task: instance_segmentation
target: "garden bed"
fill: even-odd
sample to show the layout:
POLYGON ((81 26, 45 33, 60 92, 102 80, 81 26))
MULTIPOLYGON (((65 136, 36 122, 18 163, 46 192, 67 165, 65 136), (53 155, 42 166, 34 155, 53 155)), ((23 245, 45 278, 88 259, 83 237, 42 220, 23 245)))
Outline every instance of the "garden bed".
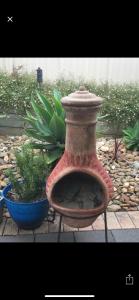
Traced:
MULTIPOLYGON (((110 175, 113 181, 114 187, 114 194, 113 198, 110 202, 108 207, 108 211, 125 211, 138 210, 139 206, 139 171, 138 167, 139 157, 139 151, 135 151, 133 152, 126 150, 125 146, 121 143, 118 154, 119 158, 117 163, 113 160, 114 146, 114 139, 108 138, 98 138, 97 141, 97 153, 98 157, 107 171, 110 175)), ((20 136, 0 136, 0 190, 7 184, 7 180, 4 175, 4 170, 11 167, 14 167, 15 163, 14 153, 14 149, 19 148, 23 144, 29 141, 28 137, 24 135, 20 136)))

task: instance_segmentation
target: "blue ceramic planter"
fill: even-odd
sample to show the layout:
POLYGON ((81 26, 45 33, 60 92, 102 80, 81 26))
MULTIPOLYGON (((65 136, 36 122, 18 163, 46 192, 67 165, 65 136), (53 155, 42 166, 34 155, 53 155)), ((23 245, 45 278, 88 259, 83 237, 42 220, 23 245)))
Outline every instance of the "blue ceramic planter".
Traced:
POLYGON ((28 203, 20 202, 16 202, 8 198, 7 197, 7 193, 11 190, 12 186, 12 184, 9 184, 3 189, 2 194, 6 205, 11 216, 18 226, 19 228, 26 229, 34 229, 40 226, 44 219, 47 215, 48 214, 49 204, 47 199, 44 199, 33 202, 28 203))

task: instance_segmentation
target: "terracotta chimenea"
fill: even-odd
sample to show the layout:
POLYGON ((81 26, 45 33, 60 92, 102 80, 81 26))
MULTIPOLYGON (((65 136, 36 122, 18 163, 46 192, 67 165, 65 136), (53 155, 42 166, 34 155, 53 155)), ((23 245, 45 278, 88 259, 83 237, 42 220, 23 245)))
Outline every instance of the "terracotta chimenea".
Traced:
POLYGON ((91 225, 101 213, 105 211, 113 193, 113 187, 111 179, 96 156, 96 114, 100 108, 102 101, 102 99, 93 94, 89 93, 84 87, 80 87, 79 91, 73 93, 66 97, 62 98, 62 103, 66 112, 66 130, 65 151, 55 168, 54 168, 47 181, 46 190, 47 196, 51 206, 58 212, 63 215, 63 223, 73 227, 85 227, 91 225))

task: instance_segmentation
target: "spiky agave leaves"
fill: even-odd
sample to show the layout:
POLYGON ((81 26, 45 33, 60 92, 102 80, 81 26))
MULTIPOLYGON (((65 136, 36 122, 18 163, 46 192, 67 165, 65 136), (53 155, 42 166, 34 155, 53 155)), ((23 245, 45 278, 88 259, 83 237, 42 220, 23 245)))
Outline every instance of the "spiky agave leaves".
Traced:
POLYGON ((47 151, 47 159, 49 164, 61 157, 63 153, 65 145, 65 113, 61 103, 61 95, 59 91, 55 90, 54 89, 53 94, 54 97, 52 103, 43 95, 39 91, 36 92, 39 103, 36 103, 32 96, 31 103, 33 111, 33 114, 27 111, 27 116, 24 118, 31 127, 25 130, 28 136, 32 137, 39 141, 32 142, 31 144, 33 148, 45 150, 47 151))
POLYGON ((123 130, 124 136, 123 140, 126 145, 127 149, 134 150, 139 150, 139 121, 137 121, 135 125, 133 126, 135 127, 129 127, 125 130, 123 130))

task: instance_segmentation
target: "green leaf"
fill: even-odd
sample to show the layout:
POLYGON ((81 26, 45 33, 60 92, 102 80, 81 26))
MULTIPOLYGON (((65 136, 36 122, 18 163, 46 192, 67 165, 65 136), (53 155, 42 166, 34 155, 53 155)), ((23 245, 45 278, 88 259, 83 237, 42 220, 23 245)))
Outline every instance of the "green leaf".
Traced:
POLYGON ((51 120, 51 116, 50 115, 47 111, 48 110, 46 110, 42 107, 36 103, 35 102, 33 99, 31 102, 31 104, 33 108, 35 113, 36 113, 36 118, 37 116, 40 120, 44 121, 44 122, 49 124, 50 120, 51 120))
POLYGON ((106 115, 98 116, 97 119, 98 121, 101 120, 105 119, 108 115, 109 116, 107 113, 106 115))
POLYGON ((134 150, 139 149, 139 121, 137 121, 134 127, 129 127, 125 130, 123 130, 124 136, 123 140, 126 145, 127 149, 134 150))
POLYGON ((43 134, 46 138, 46 141, 51 143, 52 141, 52 143, 56 141, 55 137, 53 133, 47 126, 42 124, 38 121, 36 121, 36 126, 37 124, 38 129, 42 135, 43 134))
POLYGON ((49 125, 49 126, 51 130, 55 136, 57 141, 64 142, 65 140, 65 124, 63 120, 55 113, 54 113, 49 125))
POLYGON ((60 100, 61 100, 61 95, 59 91, 55 90, 53 91, 54 97, 55 110, 58 115, 61 116, 63 111, 64 110, 60 100))
POLYGON ((57 101, 61 102, 62 95, 61 95, 60 91, 59 91, 56 89, 54 89, 53 92, 54 97, 57 101))
POLYGON ((36 121, 36 124, 41 133, 43 133, 45 137, 46 136, 52 136, 53 134, 51 130, 50 130, 48 126, 44 125, 38 121, 36 121))
POLYGON ((63 152, 61 149, 54 149, 56 150, 52 150, 52 151, 47 153, 47 164, 50 164, 61 157, 63 152))
POLYGON ((35 149, 41 149, 44 150, 42 149, 51 150, 58 148, 56 147, 58 146, 54 144, 50 144, 40 143, 31 142, 29 143, 32 148, 35 149))
POLYGON ((46 141, 46 137, 36 132, 37 131, 31 128, 27 128, 29 129, 25 129, 26 134, 31 137, 32 137, 41 141, 44 140, 42 141, 46 141))
POLYGON ((43 105, 45 109, 46 109, 50 116, 51 117, 52 117, 54 110, 51 104, 50 105, 50 101, 45 98, 45 96, 44 96, 37 91, 36 92, 37 96, 40 101, 43 105))
POLYGON ((55 109, 55 113, 56 111, 57 115, 61 116, 62 114, 63 109, 62 105, 58 100, 54 99, 55 109))
POLYGON ((36 133, 39 137, 40 136, 45 137, 47 135, 44 135, 44 133, 42 131, 38 130, 38 122, 36 119, 35 121, 28 117, 26 117, 25 120, 27 120, 29 124, 36 133))
MULTIPOLYGON (((36 120, 35 116, 34 116, 27 110, 26 109, 26 113, 28 117, 34 120, 36 120)), ((23 118, 24 118, 24 117, 23 116, 23 118)))

